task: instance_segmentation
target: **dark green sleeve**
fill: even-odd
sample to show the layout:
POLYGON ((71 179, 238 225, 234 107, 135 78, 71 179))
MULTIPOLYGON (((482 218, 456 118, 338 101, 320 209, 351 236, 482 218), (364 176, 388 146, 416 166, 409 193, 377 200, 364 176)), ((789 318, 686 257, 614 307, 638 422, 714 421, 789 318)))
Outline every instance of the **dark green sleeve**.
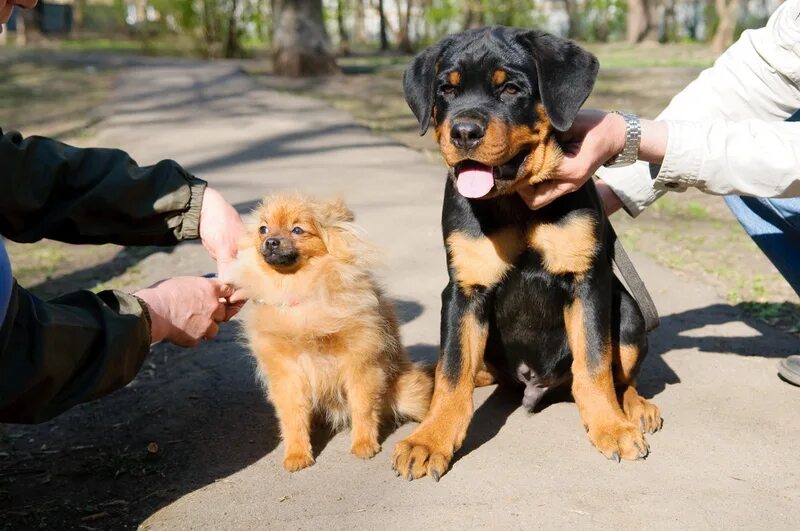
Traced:
POLYGON ((45 421, 78 404, 98 398, 126 385, 135 377, 149 352, 150 344, 150 325, 139 300, 132 296, 118 291, 105 291, 97 294, 87 291, 78 291, 47 302, 40 300, 19 286, 15 281, 7 316, 0 330, 0 422, 29 423, 45 421))
POLYGON ((205 182, 194 177, 175 162, 167 160, 148 167, 140 167, 122 150, 95 148, 80 149, 47 138, 33 137, 25 139, 16 132, 4 134, 0 129, 0 234, 15 241, 26 243, 48 238, 71 243, 114 243, 122 245, 172 245, 181 240, 197 238, 200 211, 205 182))

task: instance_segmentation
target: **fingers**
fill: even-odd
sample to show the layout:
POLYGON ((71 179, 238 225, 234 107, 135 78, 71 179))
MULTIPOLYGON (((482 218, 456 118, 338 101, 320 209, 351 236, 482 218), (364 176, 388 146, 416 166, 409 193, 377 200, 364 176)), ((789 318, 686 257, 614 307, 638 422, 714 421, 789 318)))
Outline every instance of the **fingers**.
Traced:
POLYGON ((519 193, 523 200, 530 209, 535 210, 543 207, 565 194, 573 192, 580 187, 574 183, 569 181, 557 181, 553 180, 540 183, 535 186, 524 187, 519 193))
POLYGON ((226 305, 226 310, 225 321, 228 321, 234 317, 242 308, 246 302, 246 300, 239 301, 241 302, 231 303, 226 305))
POLYGON ((226 320, 227 307, 227 303, 223 302, 219 302, 216 308, 212 314, 211 318, 213 322, 221 322, 226 320))
POLYGON ((36 6, 38 0, 13 0, 9 3, 26 9, 30 9, 36 6))
POLYGON ((215 322, 212 321, 205 333, 203 337, 208 340, 215 338, 219 332, 219 325, 215 322))

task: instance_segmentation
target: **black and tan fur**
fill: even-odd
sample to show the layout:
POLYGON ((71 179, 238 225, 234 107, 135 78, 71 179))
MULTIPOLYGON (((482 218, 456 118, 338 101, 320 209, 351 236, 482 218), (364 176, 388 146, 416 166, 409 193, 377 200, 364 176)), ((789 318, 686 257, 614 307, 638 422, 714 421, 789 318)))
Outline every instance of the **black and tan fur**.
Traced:
POLYGON ((591 442, 608 458, 639 459, 650 451, 643 434, 661 428, 659 409, 640 397, 635 388, 636 373, 648 346, 641 309, 612 273, 609 226, 592 182, 537 211, 530 211, 516 193, 521 185, 549 179, 562 154, 555 132, 567 130, 593 87, 598 67, 596 58, 573 43, 541 32, 491 26, 454 35, 423 51, 407 69, 404 80, 407 101, 420 122, 423 135, 431 124, 450 172, 446 183, 442 222, 450 280, 442 295, 441 350, 430 411, 416 431, 396 446, 392 463, 397 472, 408 479, 429 475, 438 481, 464 440, 473 411, 472 392, 476 383, 487 384, 494 373, 501 382, 524 388, 523 403, 532 410, 546 392, 571 383, 572 393, 591 442), (481 199, 469 199, 459 194, 454 183, 465 164, 493 167, 493 189, 481 199))

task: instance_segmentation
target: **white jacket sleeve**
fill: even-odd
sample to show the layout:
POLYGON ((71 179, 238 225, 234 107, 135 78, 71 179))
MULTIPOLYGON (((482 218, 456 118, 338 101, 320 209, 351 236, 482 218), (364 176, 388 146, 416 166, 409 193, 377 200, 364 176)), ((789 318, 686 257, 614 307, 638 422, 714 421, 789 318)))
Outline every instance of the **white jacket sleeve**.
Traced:
POLYGON ((665 160, 662 168, 641 162, 629 167, 617 169, 600 168, 597 173, 617 194, 631 215, 636 216, 668 190, 681 191, 692 185, 710 193, 770 196, 798 195, 799 168, 791 178, 787 169, 792 165, 798 169, 798 125, 782 123, 800 109, 800 0, 788 0, 773 13, 765 28, 744 32, 739 40, 693 82, 677 95, 657 118, 668 122, 669 138, 665 160))

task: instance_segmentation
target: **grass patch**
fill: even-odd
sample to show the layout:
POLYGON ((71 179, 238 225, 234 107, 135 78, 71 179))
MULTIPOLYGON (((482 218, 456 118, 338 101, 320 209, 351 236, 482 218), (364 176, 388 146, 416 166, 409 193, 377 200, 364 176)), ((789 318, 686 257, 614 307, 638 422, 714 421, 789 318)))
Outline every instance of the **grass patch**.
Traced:
POLYGON ((771 303, 747 301, 738 304, 737 307, 746 313, 761 320, 766 323, 796 335, 800 335, 800 305, 791 302, 771 303))

